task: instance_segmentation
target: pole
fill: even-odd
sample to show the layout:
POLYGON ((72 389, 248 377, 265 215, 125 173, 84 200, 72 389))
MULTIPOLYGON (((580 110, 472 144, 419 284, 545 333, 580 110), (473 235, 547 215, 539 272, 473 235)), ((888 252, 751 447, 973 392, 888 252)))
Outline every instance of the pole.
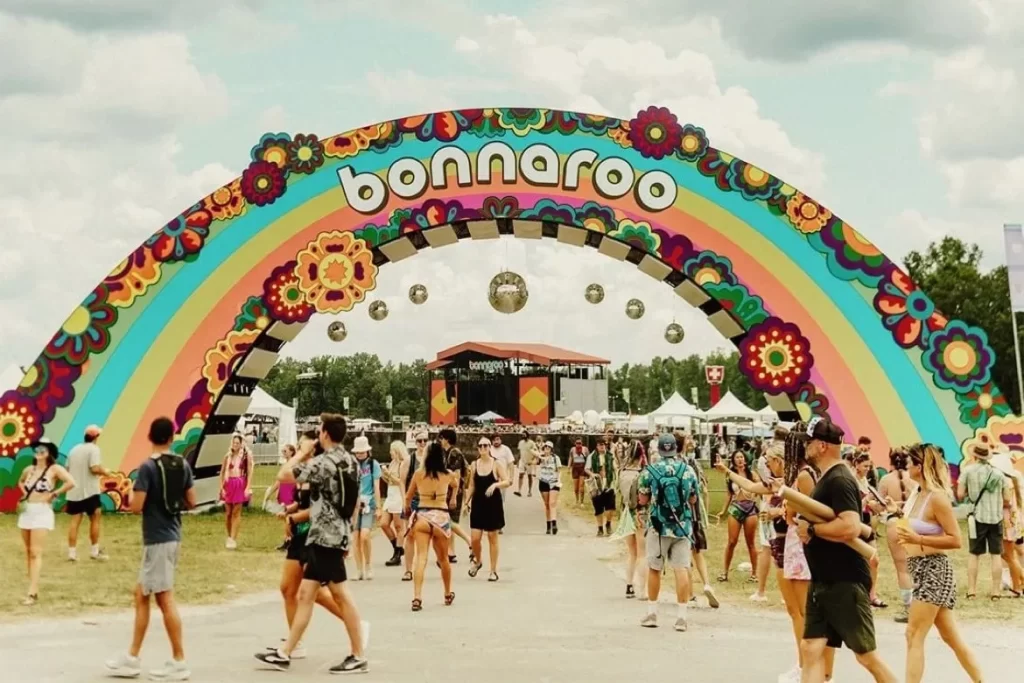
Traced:
POLYGON ((1024 410, 1024 373, 1022 373, 1021 354, 1017 322, 1016 313, 1011 306, 1011 313, 1012 329, 1014 341, 1018 388, 1020 403, 1020 410, 1024 410))

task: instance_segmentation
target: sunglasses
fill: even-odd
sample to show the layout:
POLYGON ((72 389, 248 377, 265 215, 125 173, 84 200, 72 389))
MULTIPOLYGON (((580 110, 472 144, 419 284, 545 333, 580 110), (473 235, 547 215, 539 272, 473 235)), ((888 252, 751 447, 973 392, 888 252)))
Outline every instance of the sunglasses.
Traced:
POLYGON ((477 444, 478 448, 486 448, 491 446, 491 444, 486 442, 481 442, 477 444))
POLYGON ((416 443, 420 444, 424 444, 428 442, 427 441, 426 439, 418 439, 417 438, 416 443))

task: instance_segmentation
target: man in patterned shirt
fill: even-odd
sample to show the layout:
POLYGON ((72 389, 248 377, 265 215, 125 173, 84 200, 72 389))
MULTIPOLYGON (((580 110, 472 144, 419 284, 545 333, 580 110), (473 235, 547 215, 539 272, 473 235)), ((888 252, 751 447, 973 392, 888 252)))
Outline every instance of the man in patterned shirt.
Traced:
POLYGON ((358 462, 341 446, 347 430, 344 416, 326 413, 321 416, 319 441, 325 452, 313 458, 301 453, 290 459, 278 472, 278 482, 308 484, 310 491, 310 525, 306 545, 306 563, 297 599, 297 607, 288 638, 278 650, 258 653, 255 658, 274 668, 284 671, 289 669, 292 655, 309 623, 316 596, 322 585, 327 587, 338 606, 351 644, 351 654, 340 664, 330 669, 333 674, 368 672, 368 664, 364 658, 360 616, 345 582, 347 578, 344 559, 348 549, 352 519, 342 519, 340 512, 343 505, 343 479, 358 479, 358 462))
POLYGON ((638 487, 638 503, 647 508, 648 514, 645 538, 646 558, 649 569, 647 586, 648 594, 647 614, 641 621, 641 626, 649 628, 657 627, 657 610, 662 571, 666 558, 672 567, 675 576, 677 600, 677 619, 674 626, 677 631, 687 631, 687 608, 691 590, 689 570, 691 563, 692 525, 692 507, 696 500, 698 486, 697 473, 679 457, 675 436, 663 433, 658 440, 659 461, 645 469, 640 476, 638 487))

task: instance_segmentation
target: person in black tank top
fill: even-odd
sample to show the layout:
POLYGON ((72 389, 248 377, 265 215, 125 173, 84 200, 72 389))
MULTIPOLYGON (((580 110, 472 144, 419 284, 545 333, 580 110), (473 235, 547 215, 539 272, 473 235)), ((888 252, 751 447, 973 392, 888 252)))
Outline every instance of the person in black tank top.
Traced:
POLYGON ((491 442, 485 437, 481 437, 478 443, 479 458, 472 465, 467 494, 470 510, 471 541, 473 553, 473 561, 468 575, 474 578, 482 567, 481 543, 483 534, 487 533, 489 549, 490 572, 488 580, 493 582, 498 580, 499 532, 505 525, 505 518, 501 490, 510 486, 511 482, 503 464, 495 460, 491 454, 491 442))
MULTIPOLYGON (((403 463, 400 475, 404 480, 405 488, 408 492, 414 473, 421 468, 425 457, 429 438, 426 431, 417 433, 415 438, 416 444, 410 458, 403 463)), ((407 530, 402 550, 404 558, 404 573, 401 581, 413 581, 413 569, 416 549, 413 535, 407 530)), ((412 513, 419 508, 419 497, 415 496, 412 502, 412 513)), ((404 511, 402 517, 408 521, 404 511)))

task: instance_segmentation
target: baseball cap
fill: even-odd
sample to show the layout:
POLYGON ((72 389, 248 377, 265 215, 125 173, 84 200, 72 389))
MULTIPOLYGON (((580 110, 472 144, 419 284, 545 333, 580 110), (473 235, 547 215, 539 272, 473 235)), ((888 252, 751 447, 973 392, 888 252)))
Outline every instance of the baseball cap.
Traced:
POLYGON ((793 431, 797 433, 801 439, 806 441, 817 440, 826 443, 839 446, 843 445, 845 433, 841 428, 833 423, 827 418, 816 416, 804 425, 797 425, 793 431))
POLYGON ((86 436, 92 437, 96 437, 100 436, 102 432, 102 429, 99 425, 92 424, 87 426, 84 432, 86 436))
POLYGON ((658 440, 658 451, 663 454, 677 453, 677 439, 671 434, 662 434, 658 440))

